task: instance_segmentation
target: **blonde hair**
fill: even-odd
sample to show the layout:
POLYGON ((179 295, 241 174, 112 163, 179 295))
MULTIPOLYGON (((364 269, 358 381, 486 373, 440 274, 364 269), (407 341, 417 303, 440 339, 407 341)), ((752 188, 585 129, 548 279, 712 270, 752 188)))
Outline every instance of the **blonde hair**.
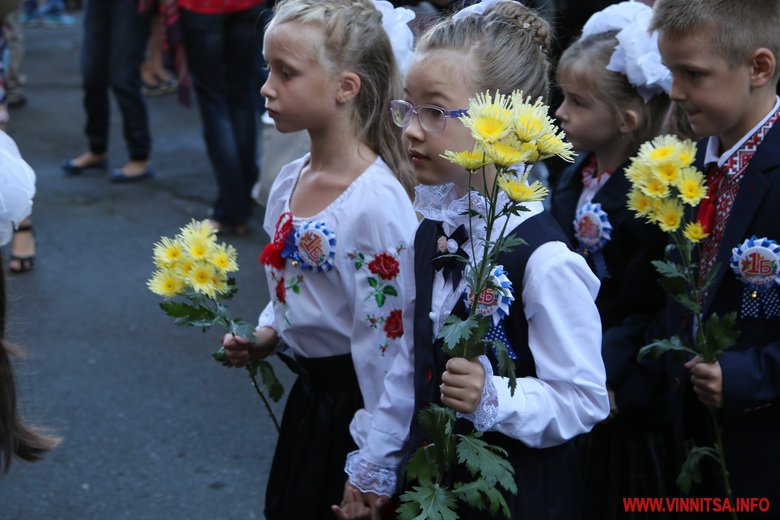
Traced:
POLYGON ((393 124, 389 108, 390 101, 402 97, 402 80, 389 39, 382 26, 382 15, 374 6, 371 0, 283 0, 276 3, 273 18, 268 26, 289 22, 297 22, 322 27, 324 36, 321 66, 330 74, 345 71, 353 72, 359 76, 362 85, 355 99, 353 123, 358 135, 373 151, 379 155, 396 175, 406 190, 411 194, 415 181, 411 166, 403 151, 400 130, 393 124))
POLYGON ((588 93, 593 101, 607 106, 618 120, 622 119, 624 111, 631 109, 638 113, 637 129, 629 135, 630 143, 629 153, 637 151, 640 145, 658 135, 661 131, 670 103, 669 97, 663 92, 654 95, 646 104, 636 88, 630 84, 626 76, 620 73, 611 71, 606 68, 618 41, 616 37, 618 31, 609 31, 579 39, 566 49, 560 59, 557 71, 557 78, 559 85, 564 76, 572 77, 575 82, 588 93))
MULTIPOLYGON (((732 0, 657 0, 654 5, 650 30, 657 30, 673 38, 687 35, 710 28, 717 52, 733 65, 741 64, 754 50, 763 47, 769 49, 777 59, 780 54, 780 0, 752 0, 739 2, 732 0)), ((776 80, 780 71, 776 69, 773 79, 776 80)))
POLYGON ((534 98, 541 97, 546 103, 549 92, 550 51, 552 34, 549 24, 534 11, 513 0, 505 0, 497 3, 483 14, 472 14, 455 19, 447 18, 428 29, 422 36, 415 51, 421 52, 437 50, 462 50, 462 61, 475 67, 471 82, 475 92, 491 91, 509 94, 515 90, 520 90, 534 98))

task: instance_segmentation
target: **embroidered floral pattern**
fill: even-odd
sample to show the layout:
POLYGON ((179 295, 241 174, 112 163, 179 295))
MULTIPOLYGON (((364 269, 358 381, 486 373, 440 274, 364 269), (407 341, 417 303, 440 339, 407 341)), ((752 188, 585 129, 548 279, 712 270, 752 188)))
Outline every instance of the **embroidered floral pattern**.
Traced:
POLYGON ((282 305, 285 324, 290 325, 287 315, 288 303, 287 299, 289 290, 296 295, 301 293, 303 282, 303 275, 298 275, 289 277, 285 280, 284 276, 280 273, 276 271, 272 271, 272 279, 275 284, 274 286, 273 299, 276 304, 282 305))
MULTIPOLYGON (((356 271, 366 268, 370 274, 366 280, 372 291, 364 300, 373 300, 378 309, 383 309, 388 301, 388 298, 398 297, 397 279, 400 272, 400 265, 399 256, 406 247, 402 245, 390 252, 381 252, 372 257, 368 257, 363 252, 357 251, 348 253, 347 256, 353 264, 356 271)), ((380 354, 384 355, 391 343, 403 336, 403 325, 402 312, 399 308, 385 313, 367 313, 364 320, 369 327, 375 329, 381 328, 385 332, 386 339, 379 347, 380 354)))

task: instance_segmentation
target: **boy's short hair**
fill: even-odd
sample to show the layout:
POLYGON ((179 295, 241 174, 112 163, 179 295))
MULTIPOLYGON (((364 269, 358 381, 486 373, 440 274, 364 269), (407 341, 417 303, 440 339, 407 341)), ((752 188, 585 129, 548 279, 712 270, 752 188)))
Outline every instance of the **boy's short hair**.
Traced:
MULTIPOLYGON (((650 31, 657 30, 665 33, 673 38, 692 34, 705 28, 710 28, 714 31, 716 51, 734 65, 741 63, 756 49, 763 47, 769 49, 776 57, 780 59, 780 0, 750 0, 746 1, 724 0, 657 0, 654 5, 650 31)), ((780 68, 775 71, 775 80, 780 68)))

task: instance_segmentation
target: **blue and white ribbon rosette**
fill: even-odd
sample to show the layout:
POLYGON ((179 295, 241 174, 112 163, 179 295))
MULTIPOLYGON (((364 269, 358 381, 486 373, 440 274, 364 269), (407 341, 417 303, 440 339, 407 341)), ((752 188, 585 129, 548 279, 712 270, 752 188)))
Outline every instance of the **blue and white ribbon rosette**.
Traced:
POLYGON ((745 284, 740 311, 740 318, 748 317, 762 319, 780 317, 780 258, 780 247, 776 241, 754 236, 732 249, 730 264, 738 279, 745 284))
MULTIPOLYGON (((514 300, 512 284, 502 266, 498 265, 494 267, 489 276, 487 286, 476 300, 476 306, 475 315, 491 318, 492 324, 484 339, 492 341, 499 340, 507 346, 509 356, 513 361, 517 357, 505 332, 502 322, 509 313, 509 308, 514 300)), ((464 295, 467 309, 470 310, 471 304, 475 299, 471 287, 467 287, 464 295)))
POLYGON ((326 227, 325 222, 319 221, 305 221, 298 229, 295 233, 295 243, 297 251, 297 257, 301 264, 301 269, 305 270, 324 271, 328 271, 333 268, 335 259, 336 241, 336 236, 334 232, 326 227))
POLYGON ((607 213, 603 211, 599 203, 589 203, 580 208, 575 215, 574 226, 575 236, 579 243, 577 251, 587 259, 591 257, 596 276, 601 280, 610 276, 603 254, 603 249, 611 238, 612 226, 609 220, 607 213))

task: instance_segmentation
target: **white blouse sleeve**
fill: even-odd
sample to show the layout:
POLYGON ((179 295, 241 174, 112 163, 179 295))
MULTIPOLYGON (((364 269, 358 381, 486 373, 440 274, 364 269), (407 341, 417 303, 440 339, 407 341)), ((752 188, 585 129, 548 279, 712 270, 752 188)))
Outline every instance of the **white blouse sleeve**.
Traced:
POLYGON ((599 282, 581 256, 573 253, 562 242, 549 242, 539 247, 530 257, 525 271, 522 295, 525 315, 529 325, 529 346, 535 361, 536 377, 518 378, 515 393, 511 396, 506 377, 492 376, 498 400, 496 422, 493 429, 518 440, 533 448, 543 448, 558 445, 588 431, 609 414, 609 404, 606 387, 606 375, 601 353, 601 330, 600 319, 595 303, 599 282))
POLYGON ((398 184, 394 189, 365 197, 363 214, 356 214, 349 233, 351 249, 337 255, 336 263, 345 283, 351 285, 351 300, 354 304, 351 352, 365 406, 357 412, 350 426, 350 431, 359 449, 348 456, 345 469, 352 483, 362 491, 388 496, 394 493, 396 486, 396 472, 408 434, 414 403, 410 350, 404 325, 404 311, 412 308, 414 272, 403 266, 409 265, 410 248, 417 225, 417 220, 410 201, 398 184))
POLYGON ((13 139, 0 129, 0 246, 7 244, 11 240, 13 232, 24 219, 31 214, 36 180, 35 173, 22 157, 13 139))

